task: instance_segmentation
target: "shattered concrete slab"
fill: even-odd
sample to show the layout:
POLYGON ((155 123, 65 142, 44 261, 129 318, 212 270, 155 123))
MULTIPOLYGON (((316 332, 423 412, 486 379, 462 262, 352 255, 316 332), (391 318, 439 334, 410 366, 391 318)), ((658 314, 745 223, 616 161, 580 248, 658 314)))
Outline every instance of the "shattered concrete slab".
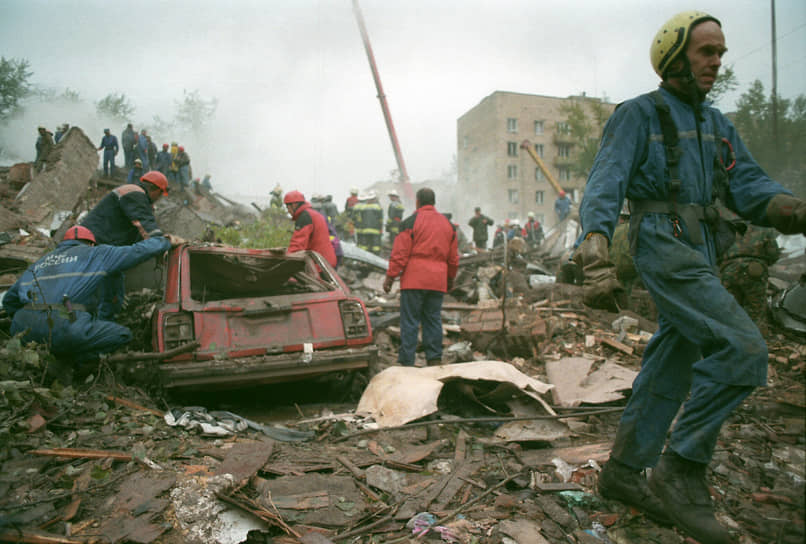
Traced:
POLYGON ((32 180, 18 193, 15 203, 21 215, 40 228, 49 228, 55 215, 62 211, 73 211, 87 192, 92 178, 98 167, 99 159, 95 146, 79 127, 72 127, 51 153, 50 160, 43 172, 35 173, 32 180))
POLYGON ((596 360, 583 357, 567 357, 559 360, 546 362, 546 370, 549 382, 554 385, 552 392, 554 404, 568 408, 578 406, 583 403, 590 404, 601 404, 625 398, 621 391, 630 390, 633 382, 638 373, 607 359, 603 364, 597 364, 596 360))

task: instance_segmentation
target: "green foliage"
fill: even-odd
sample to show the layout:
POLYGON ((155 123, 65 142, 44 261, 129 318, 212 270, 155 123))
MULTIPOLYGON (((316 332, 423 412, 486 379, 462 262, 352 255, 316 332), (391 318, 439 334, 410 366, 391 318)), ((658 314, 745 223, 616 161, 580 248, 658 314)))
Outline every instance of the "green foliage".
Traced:
POLYGON ((727 93, 738 88, 739 84, 732 66, 724 66, 721 69, 711 89, 708 93, 708 99, 712 101, 716 104, 727 93))
POLYGON ((240 226, 230 227, 215 230, 215 236, 225 244, 238 247, 258 249, 277 248, 284 248, 288 246, 293 232, 293 224, 284 210, 267 208, 262 212, 260 220, 240 226))
POLYGON ((33 73, 28 70, 29 66, 28 60, 23 59, 7 59, 4 57, 0 57, 0 120, 14 112, 18 108, 20 100, 30 92, 29 79, 33 73))
POLYGON ((201 97, 199 91, 195 90, 191 92, 183 90, 183 100, 176 103, 177 107, 177 112, 175 116, 176 124, 182 127, 188 128, 192 133, 197 135, 203 133, 204 129, 214 118, 218 102, 216 98, 206 100, 201 97))
POLYGON ((772 96, 767 97, 761 82, 756 79, 738 101, 734 123, 742 138, 754 158, 769 175, 800 196, 806 196, 806 182, 801 174, 806 168, 806 95, 801 94, 793 100, 778 97, 775 109, 772 96))
POLYGON ((608 111, 600 100, 583 99, 574 101, 568 104, 563 105, 561 109, 567 116, 566 122, 570 130, 570 134, 573 140, 573 161, 570 165, 572 174, 577 177, 587 178, 594 161, 597 151, 602 128, 608 117, 608 111), (588 107, 586 112, 586 103, 588 107))
POLYGON ((96 110, 99 116, 107 116, 119 121, 124 122, 131 118, 135 111, 135 107, 131 103, 124 93, 117 94, 111 93, 96 103, 96 110))

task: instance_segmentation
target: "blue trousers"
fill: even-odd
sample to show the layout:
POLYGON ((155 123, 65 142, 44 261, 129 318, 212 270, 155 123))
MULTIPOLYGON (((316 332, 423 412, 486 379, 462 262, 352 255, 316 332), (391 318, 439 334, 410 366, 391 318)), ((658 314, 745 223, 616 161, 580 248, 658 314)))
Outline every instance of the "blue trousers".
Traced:
POLYGON ((398 357, 398 363, 404 366, 413 366, 414 364, 420 326, 422 324, 422 342, 427 360, 441 359, 442 353, 442 333, 441 310, 444 293, 438 291, 414 289, 405 289, 401 291, 400 304, 400 317, 401 339, 398 357))
POLYGON ((111 173, 111 175, 114 175, 115 167, 115 153, 114 149, 104 149, 103 156, 103 165, 104 175, 107 176, 111 173))
POLYGON ((732 411, 758 386, 766 383, 767 357, 766 343, 754 323, 721 283, 715 269, 711 242, 698 248, 684 241, 687 236, 675 237, 669 216, 649 214, 642 221, 634 263, 659 310, 659 328, 645 349, 641 369, 633 385, 633 392, 621 419, 612 454, 620 462, 637 469, 655 466, 665 445, 667 433, 681 405, 684 409, 672 430, 668 447, 686 459, 706 464, 711 460, 721 427, 732 411))
POLYGON ((67 358, 78 363, 97 359, 100 354, 111 352, 129 342, 133 336, 130 329, 112 321, 99 319, 86 312, 76 311, 76 321, 71 322, 57 311, 51 312, 52 327, 48 325, 48 311, 22 309, 15 313, 10 330, 11 334, 27 331, 23 338, 27 341, 33 341, 50 345, 50 350, 54 355, 67 358))
POLYGON ((189 170, 189 165, 184 165, 179 167, 179 183, 183 189, 189 186, 190 179, 189 170))

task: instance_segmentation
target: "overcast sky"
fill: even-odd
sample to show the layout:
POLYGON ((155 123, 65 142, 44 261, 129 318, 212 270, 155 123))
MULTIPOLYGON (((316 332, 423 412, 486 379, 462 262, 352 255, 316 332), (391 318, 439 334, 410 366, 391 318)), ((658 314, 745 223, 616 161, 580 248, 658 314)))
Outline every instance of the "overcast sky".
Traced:
MULTIPOLYGON (((211 148, 193 147, 193 138, 185 138, 198 177, 209 171, 216 189, 226 195, 265 195, 277 181, 287 189, 334 194, 340 206, 350 185, 364 186, 387 177, 396 164, 350 0, 211 0, 135 1, 1 0, 0 5, 0 55, 29 60, 35 85, 61 90, 70 87, 91 103, 112 92, 125 93, 136 107, 135 127, 151 124, 154 114, 170 119, 185 89, 219 101, 211 148)), ((770 0, 749 0, 684 2, 667 0, 566 0, 562 2, 519 0, 359 0, 409 175, 414 182, 436 177, 449 168, 456 150, 456 119, 496 90, 565 97, 583 92, 618 102, 654 88, 658 81, 648 61, 649 43, 660 25, 676 12, 693 8, 707 11, 722 20, 728 48, 724 63, 734 67, 741 88, 718 104, 726 112, 755 78, 772 89, 770 0)), ((776 0, 779 95, 789 98, 806 92, 806 1, 776 0)), ((32 161, 36 124, 88 124, 79 112, 58 110, 54 105, 26 118, 24 150, 32 161)), ((94 142, 101 137, 102 126, 82 126, 94 142)), ((158 144, 181 136, 157 133, 158 144)), ((119 135, 122 126, 110 128, 119 135)))

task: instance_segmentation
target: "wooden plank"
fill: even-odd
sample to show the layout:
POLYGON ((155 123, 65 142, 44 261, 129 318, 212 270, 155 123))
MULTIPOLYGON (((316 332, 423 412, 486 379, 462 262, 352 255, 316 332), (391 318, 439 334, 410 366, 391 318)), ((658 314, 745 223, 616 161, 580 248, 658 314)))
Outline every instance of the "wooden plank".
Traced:
POLYGON ((622 343, 612 339, 605 337, 597 337, 599 341, 612 347, 627 354, 632 355, 634 351, 634 349, 622 343))
POLYGON ((50 456, 70 458, 101 459, 109 458, 122 461, 131 461, 133 456, 121 452, 98 450, 63 448, 54 448, 52 449, 42 449, 32 450, 28 452, 33 455, 50 456))

